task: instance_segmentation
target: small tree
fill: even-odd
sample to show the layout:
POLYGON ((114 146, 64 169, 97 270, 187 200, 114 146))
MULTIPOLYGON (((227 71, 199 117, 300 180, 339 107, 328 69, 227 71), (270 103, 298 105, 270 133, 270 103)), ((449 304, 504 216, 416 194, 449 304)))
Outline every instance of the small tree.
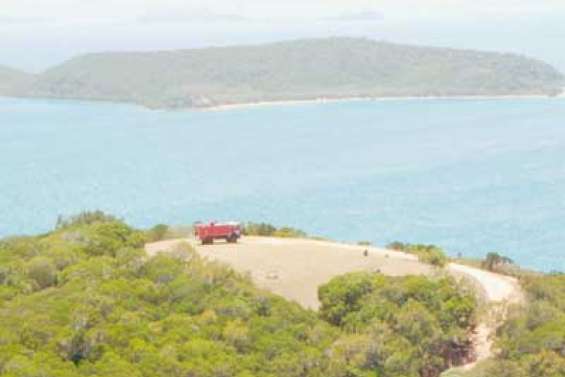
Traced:
POLYGON ((119 221, 116 217, 107 214, 102 211, 96 210, 98 211, 86 211, 82 212, 77 215, 71 216, 67 218, 61 215, 58 216, 56 224, 56 229, 61 229, 76 226, 89 225, 99 223, 115 222, 119 221))
POLYGON ((406 251, 409 245, 398 241, 395 241, 390 243, 385 247, 392 250, 401 251, 406 251))
POLYGON ((169 231, 169 227, 167 225, 163 224, 158 224, 152 228, 147 232, 148 240, 151 242, 155 242, 163 240, 167 235, 169 231))
POLYGON ((495 271, 499 267, 504 265, 513 264, 513 260, 500 254, 496 252, 489 252, 486 256, 484 261, 482 263, 483 268, 485 268, 490 271, 495 271))
POLYGON ((439 267, 443 267, 447 264, 449 260, 444 250, 439 247, 434 245, 416 244, 412 244, 395 241, 387 245, 387 248, 393 250, 400 251, 416 255, 420 261, 426 263, 439 267))

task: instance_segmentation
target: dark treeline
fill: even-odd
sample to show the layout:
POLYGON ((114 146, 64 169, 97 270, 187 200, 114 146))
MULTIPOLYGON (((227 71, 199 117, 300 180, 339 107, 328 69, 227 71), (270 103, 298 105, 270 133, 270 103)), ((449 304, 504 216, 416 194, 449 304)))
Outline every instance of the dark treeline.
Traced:
POLYGON ((304 238, 309 237, 307 233, 301 230, 295 228, 289 227, 277 227, 271 224, 267 223, 257 223, 249 222, 244 224, 243 229, 244 235, 257 236, 277 237, 286 238, 304 238))

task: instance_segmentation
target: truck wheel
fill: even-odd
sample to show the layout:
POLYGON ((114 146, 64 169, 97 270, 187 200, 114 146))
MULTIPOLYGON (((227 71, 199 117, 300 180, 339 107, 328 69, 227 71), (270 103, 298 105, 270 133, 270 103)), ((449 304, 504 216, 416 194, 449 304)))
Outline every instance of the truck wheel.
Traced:
POLYGON ((234 234, 233 234, 229 236, 227 240, 230 243, 237 243, 237 239, 238 239, 236 235, 234 234))

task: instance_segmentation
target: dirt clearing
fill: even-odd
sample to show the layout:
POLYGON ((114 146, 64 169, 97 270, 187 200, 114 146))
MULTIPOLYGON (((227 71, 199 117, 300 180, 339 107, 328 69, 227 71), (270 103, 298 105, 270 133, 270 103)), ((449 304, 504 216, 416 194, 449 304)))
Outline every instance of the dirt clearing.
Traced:
POLYGON ((236 244, 219 243, 204 246, 196 244, 193 239, 165 241, 147 245, 146 250, 151 254, 169 250, 180 242, 188 242, 195 246, 199 254, 212 260, 220 261, 243 273, 249 273, 257 286, 297 302, 307 308, 315 309, 319 308, 318 287, 330 281, 333 277, 356 271, 379 271, 386 275, 397 276, 423 274, 433 274, 433 268, 418 261, 416 257, 402 253, 377 248, 303 239, 288 239, 261 237, 244 237, 236 244), (368 255, 364 256, 364 250, 368 250, 368 255))

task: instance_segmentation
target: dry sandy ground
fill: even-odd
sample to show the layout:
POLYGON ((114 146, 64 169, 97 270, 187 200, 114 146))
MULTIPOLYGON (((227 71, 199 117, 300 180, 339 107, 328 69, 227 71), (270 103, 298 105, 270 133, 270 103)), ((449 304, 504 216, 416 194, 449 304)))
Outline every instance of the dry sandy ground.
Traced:
POLYGON ((244 237, 236 244, 229 244, 219 241, 213 245, 201 246, 190 239, 165 241, 147 245, 146 248, 149 254, 169 250, 180 242, 185 241, 195 245, 199 254, 212 260, 224 262, 240 272, 249 273, 257 286, 299 303, 306 308, 317 309, 319 305, 317 295, 319 287, 336 276, 355 271, 380 271, 386 275, 396 276, 433 273, 433 269, 429 266, 421 263, 413 256, 402 253, 375 248, 342 244, 315 240, 270 238, 264 237, 244 237), (369 254, 366 258, 363 253, 367 249, 369 254))
MULTIPOLYGON (((201 246, 191 239, 165 241, 146 245, 146 249, 150 255, 169 250, 181 242, 189 242, 195 246, 199 254, 207 258, 226 263, 241 273, 249 273, 257 286, 295 301, 308 308, 317 309, 319 305, 317 295, 318 287, 336 276, 355 271, 379 271, 386 275, 397 276, 421 274, 432 275, 436 270, 430 266, 419 262, 416 257, 404 253, 371 247, 358 246, 331 242, 302 239, 287 239, 260 237, 245 237, 237 244, 228 244, 219 242, 213 245, 201 246), (368 249, 368 256, 362 255, 368 249)), ((477 362, 466 365, 464 369, 472 368, 476 363, 492 356, 492 336, 496 328, 504 321, 509 304, 522 303, 524 296, 516 279, 492 273, 472 267, 451 263, 447 268, 448 273, 458 278, 466 278, 479 290, 489 307, 473 335, 477 362)))
POLYGON ((479 282, 484 290, 486 301, 493 303, 500 303, 504 302, 517 303, 521 302, 522 298, 521 292, 518 281, 514 278, 463 265, 455 264, 451 263, 448 267, 449 271, 455 274, 459 273, 467 276, 479 282))

